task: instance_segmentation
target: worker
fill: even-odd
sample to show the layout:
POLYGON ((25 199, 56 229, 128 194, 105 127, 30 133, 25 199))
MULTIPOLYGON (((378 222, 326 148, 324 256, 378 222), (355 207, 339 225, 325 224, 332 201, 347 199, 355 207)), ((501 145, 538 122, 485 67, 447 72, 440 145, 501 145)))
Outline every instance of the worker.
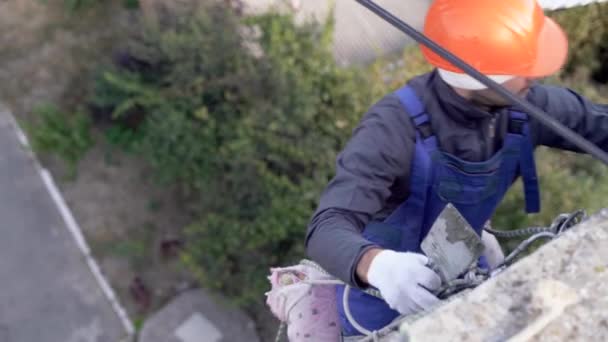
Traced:
MULTIPOLYGON (((306 246, 309 257, 335 276, 353 287, 349 300, 350 312, 360 325, 370 331, 380 329, 400 315, 409 315, 432 307, 439 301, 433 293, 441 284, 440 278, 428 265, 428 258, 421 253, 420 244, 438 215, 447 203, 452 203, 479 234, 516 178, 523 179, 526 212, 538 212, 540 208, 539 191, 533 151, 539 145, 580 152, 575 146, 433 52, 421 47, 426 60, 435 67, 433 71, 413 78, 402 88, 380 100, 365 114, 337 159, 335 176, 326 187, 308 227, 306 246), (380 290, 383 300, 360 291, 370 287, 380 290)), ((567 60, 567 37, 559 25, 546 16, 536 0, 435 0, 429 8, 424 25, 425 35, 513 93, 525 99, 604 150, 608 150, 608 106, 594 103, 572 90, 538 83, 540 79, 558 72, 567 60)), ((361 334, 345 318, 341 297, 343 288, 339 288, 337 295, 343 337, 361 334)))

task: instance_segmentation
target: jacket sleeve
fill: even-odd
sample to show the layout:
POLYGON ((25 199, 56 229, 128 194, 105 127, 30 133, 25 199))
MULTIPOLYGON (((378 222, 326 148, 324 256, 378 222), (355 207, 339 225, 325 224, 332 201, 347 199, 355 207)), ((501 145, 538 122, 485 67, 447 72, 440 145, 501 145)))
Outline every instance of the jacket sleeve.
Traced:
MULTIPOLYGON (((573 91, 569 89, 565 88, 550 86, 534 86, 529 94, 528 99, 563 124, 598 146, 601 149, 608 151, 608 105, 595 103, 573 91)), ((531 132, 536 145, 541 145, 578 152, 582 152, 577 147, 535 120, 531 120, 531 132)))
POLYGON ((381 210, 391 193, 391 186, 397 177, 403 177, 409 170, 413 148, 414 135, 409 119, 396 98, 387 97, 379 102, 364 116, 344 149, 337 157, 336 173, 325 189, 320 199, 318 207, 309 225, 306 239, 307 255, 335 276, 351 285, 359 287, 364 286, 356 278, 356 266, 364 252, 375 245, 363 238, 361 232, 372 216, 381 210))

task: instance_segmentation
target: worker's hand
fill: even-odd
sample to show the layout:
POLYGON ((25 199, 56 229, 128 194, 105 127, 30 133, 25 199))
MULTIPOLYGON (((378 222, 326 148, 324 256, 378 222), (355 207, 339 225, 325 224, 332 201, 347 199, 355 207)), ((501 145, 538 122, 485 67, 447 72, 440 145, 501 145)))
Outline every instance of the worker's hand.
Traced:
POLYGON ((426 256, 420 254, 405 252, 405 253, 388 250, 384 250, 375 256, 370 265, 367 276, 368 282, 379 290, 384 299, 392 309, 396 310, 404 315, 412 314, 427 309, 435 304, 439 301, 430 291, 437 290, 441 285, 440 277, 432 270, 426 266, 428 260, 426 256))

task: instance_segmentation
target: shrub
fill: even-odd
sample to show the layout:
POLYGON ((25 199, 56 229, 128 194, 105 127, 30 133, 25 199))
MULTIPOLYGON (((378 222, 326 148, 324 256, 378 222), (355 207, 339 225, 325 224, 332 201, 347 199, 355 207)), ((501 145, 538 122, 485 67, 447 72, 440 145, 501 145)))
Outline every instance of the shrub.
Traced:
POLYGON ((259 299, 262 289, 267 287, 265 275, 269 266, 292 262, 303 256, 303 238, 306 225, 322 189, 332 175, 335 156, 363 109, 366 94, 359 86, 358 77, 351 70, 338 68, 334 63, 329 48, 330 22, 320 29, 317 25, 295 26, 291 17, 287 15, 270 14, 247 21, 261 31, 259 43, 265 57, 258 61, 259 73, 265 76, 261 81, 264 90, 263 101, 256 101, 233 128, 236 138, 222 142, 218 152, 224 152, 218 170, 224 170, 223 180, 217 184, 225 197, 222 206, 188 229, 191 238, 198 242, 190 255, 205 267, 205 285, 214 282, 230 294, 239 296, 242 300, 259 299))
POLYGON ((565 30, 569 39, 569 60, 564 72, 565 76, 570 76, 576 73, 582 73, 592 78, 593 80, 604 83, 608 83, 608 68, 604 62, 608 57, 608 3, 594 3, 586 6, 581 6, 565 10, 556 11, 550 14, 565 30))
POLYGON ((155 166, 163 180, 180 184, 190 199, 186 206, 196 211, 201 218, 187 228, 188 246, 184 258, 200 277, 203 285, 217 288, 245 302, 258 300, 267 287, 265 275, 269 266, 292 262, 303 256, 303 239, 306 225, 322 189, 332 175, 335 156, 371 99, 363 77, 353 69, 338 68, 332 57, 330 46, 332 22, 295 24, 291 14, 277 12, 239 19, 220 7, 208 6, 192 18, 178 20, 156 30, 146 29, 131 46, 119 65, 99 75, 95 100, 96 106, 110 109, 113 119, 123 126, 128 118, 143 113, 143 120, 134 126, 141 134, 135 149, 155 166))
POLYGON ((33 112, 34 118, 33 123, 26 123, 24 126, 32 143, 33 149, 38 152, 54 154, 63 159, 68 164, 71 177, 75 174, 77 163, 93 144, 92 138, 90 134, 91 121, 87 115, 81 112, 70 113, 64 112, 51 105, 42 105, 35 108, 33 112))

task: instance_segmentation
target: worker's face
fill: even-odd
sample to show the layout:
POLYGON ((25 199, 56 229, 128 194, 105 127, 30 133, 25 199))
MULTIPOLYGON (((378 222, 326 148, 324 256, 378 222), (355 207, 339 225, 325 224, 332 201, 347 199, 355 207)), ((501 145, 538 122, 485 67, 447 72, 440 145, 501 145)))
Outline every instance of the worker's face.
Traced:
MULTIPOLYGON (((482 105, 491 107, 508 105, 510 102, 504 99, 494 91, 489 89, 485 89, 483 90, 473 91, 470 98, 472 101, 482 105)), ((516 77, 502 84, 503 87, 520 97, 524 98, 527 94, 531 86, 537 79, 536 78, 516 77)))

